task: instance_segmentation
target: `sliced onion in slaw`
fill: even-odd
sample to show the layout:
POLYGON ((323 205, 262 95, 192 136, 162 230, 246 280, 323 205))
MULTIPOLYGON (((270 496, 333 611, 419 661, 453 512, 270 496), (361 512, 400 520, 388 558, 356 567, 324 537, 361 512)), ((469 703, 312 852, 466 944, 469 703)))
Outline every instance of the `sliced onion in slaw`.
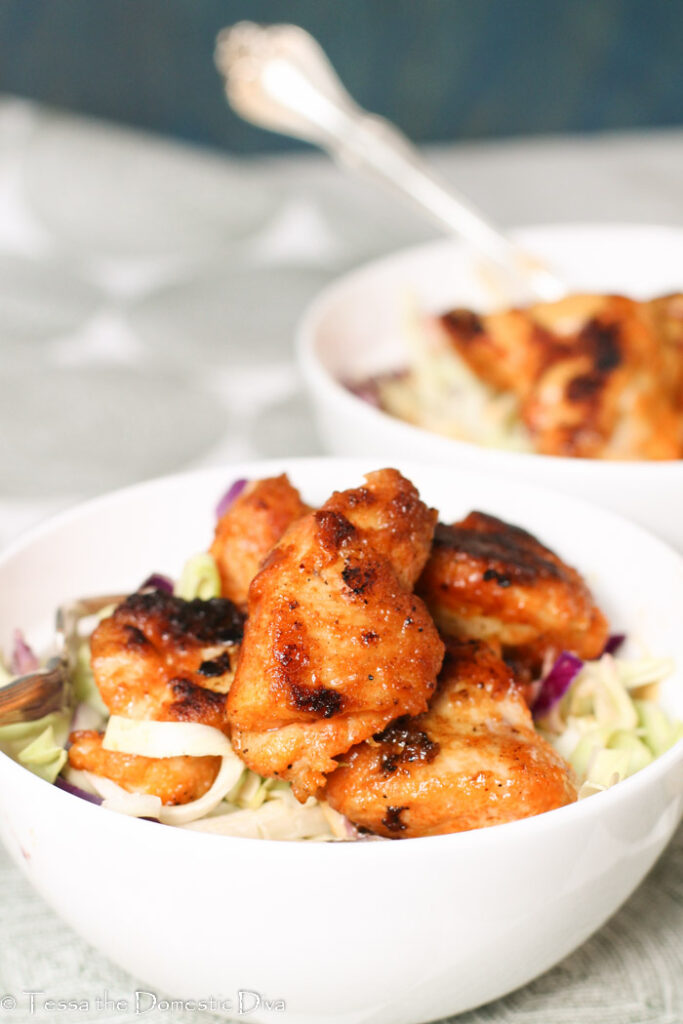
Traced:
POLYGON ((130 792, 124 789, 109 779, 90 772, 85 772, 88 781, 102 801, 102 806, 111 810, 134 817, 158 819, 162 805, 159 797, 148 794, 130 792))
POLYGON ((113 714, 109 720, 103 741, 103 748, 112 751, 154 758, 163 758, 183 756, 221 756, 221 767, 210 789, 201 797, 194 801, 179 806, 167 806, 160 803, 157 812, 153 816, 163 823, 173 825, 183 825, 203 817, 215 808, 234 787, 245 770, 245 766, 235 753, 227 737, 219 730, 205 724, 147 721, 134 720, 113 714))
POLYGON ((290 791, 281 790, 256 810, 230 810, 189 823, 186 827, 190 830, 221 835, 278 840, 329 840, 335 838, 322 805, 310 797, 305 804, 300 804, 290 791))

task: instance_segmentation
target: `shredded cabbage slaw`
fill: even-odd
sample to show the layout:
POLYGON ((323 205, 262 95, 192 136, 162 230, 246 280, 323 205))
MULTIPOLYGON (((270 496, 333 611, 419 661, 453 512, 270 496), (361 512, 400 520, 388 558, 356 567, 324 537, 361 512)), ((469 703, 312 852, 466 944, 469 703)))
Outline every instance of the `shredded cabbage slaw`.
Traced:
POLYGON ((671 674, 674 666, 670 659, 647 657, 630 660, 606 652, 599 660, 582 663, 563 696, 536 719, 538 730, 572 766, 580 784, 579 799, 603 791, 646 766, 683 738, 683 723, 672 720, 653 698, 659 685, 671 674))
MULTIPOLYGON (((404 372, 379 374, 369 382, 376 397, 381 408, 398 418, 447 437, 476 443, 484 446, 524 452, 534 451, 532 440, 520 417, 517 397, 511 394, 498 393, 484 383, 465 363, 436 324, 430 322, 419 312, 415 303, 411 303, 405 310, 403 334, 408 365, 404 372)), ((359 395, 363 395, 363 386, 352 388, 359 395)))

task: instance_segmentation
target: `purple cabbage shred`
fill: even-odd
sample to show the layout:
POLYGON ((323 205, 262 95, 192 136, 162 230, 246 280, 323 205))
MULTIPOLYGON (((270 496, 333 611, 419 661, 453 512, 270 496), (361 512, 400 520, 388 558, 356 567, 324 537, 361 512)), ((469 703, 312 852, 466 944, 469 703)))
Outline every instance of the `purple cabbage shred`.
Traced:
POLYGON ((15 629, 13 636, 13 644, 10 662, 10 672, 14 675, 24 675, 36 671, 40 666, 39 660, 27 642, 21 629, 15 629))
POLYGON ((377 379, 371 378, 355 384, 351 384, 347 385, 348 390, 358 398, 377 409, 381 409, 381 403, 377 379))
POLYGON ((570 652, 564 651, 558 657, 548 674, 542 681, 541 687, 533 708, 533 713, 536 718, 544 716, 561 700, 582 668, 584 663, 580 658, 570 652))
POLYGON ((155 589, 172 595, 174 587, 173 582, 168 576, 157 573, 153 573, 139 586, 139 591, 150 589, 155 589))
POLYGON ((97 805, 101 805, 103 801, 99 796, 92 794, 69 782, 59 775, 55 782, 55 786, 70 794, 86 801, 97 805))
POLYGON ((218 503, 215 511, 217 519, 220 519, 229 509, 245 488, 248 482, 246 479, 238 479, 227 490, 218 503))
POLYGON ((613 634, 608 639, 603 650, 603 654, 616 654, 626 640, 625 634, 613 634))
POLYGON ((405 369, 398 369, 375 375, 353 383, 347 382, 346 387, 352 394, 373 407, 380 410, 383 408, 381 394, 381 384, 386 383, 400 381, 409 376, 409 371, 405 369))

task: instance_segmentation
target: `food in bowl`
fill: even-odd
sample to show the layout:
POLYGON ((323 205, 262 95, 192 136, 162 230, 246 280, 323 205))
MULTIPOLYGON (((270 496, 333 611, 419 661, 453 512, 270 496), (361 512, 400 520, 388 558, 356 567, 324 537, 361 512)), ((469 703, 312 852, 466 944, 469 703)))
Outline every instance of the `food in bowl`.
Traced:
MULTIPOLYGON (((103 809, 52 786, 9 757, 0 754, 0 835, 14 861, 61 917, 92 946, 140 979, 146 989, 188 1000, 208 992, 230 1000, 243 985, 269 998, 284 997, 292 1024, 318 1024, 333 1005, 340 1024, 357 1024, 371 1013, 379 1024, 410 1024, 450 1016, 518 988, 566 956, 606 921, 650 870, 681 820, 681 743, 605 793, 498 827, 400 841, 264 842, 187 827, 169 827, 103 809), (333 905, 335 947, 345 951, 343 972, 327 943, 308 943, 306 958, 286 955, 328 931, 333 905), (382 922, 381 934, 358 924, 369 919, 382 922), (401 898, 410 878, 410 913, 401 898)), ((14 625, 22 624, 35 649, 48 651, 54 607, 84 594, 130 593, 154 568, 180 584, 184 553, 205 551, 213 535, 215 498, 227 488, 226 468, 215 468, 146 483, 85 504, 32 531, 0 558, 0 641, 9 653, 14 625)), ((523 525, 586 575, 600 609, 630 638, 616 662, 627 663, 642 649, 673 655, 676 666, 656 697, 669 714, 681 717, 683 642, 671 609, 683 605, 683 562, 671 549, 626 520, 576 500, 495 476, 403 462, 397 466, 447 524, 461 519, 474 507, 523 525)), ((306 501, 320 507, 333 491, 356 487, 366 472, 384 463, 368 456, 362 460, 320 459, 245 463, 230 469, 231 479, 276 477, 285 470, 306 501)), ((211 582, 207 562, 193 578, 211 582)), ((147 722, 145 726, 174 727, 179 723, 147 722)))
MULTIPOLYGON (((651 691, 672 669, 667 660, 615 658, 620 638, 610 637, 608 623, 580 574, 528 532, 485 513, 473 512, 454 525, 437 524, 438 513, 423 502, 413 484, 395 469, 367 474, 365 484, 334 493, 316 509, 308 506, 285 475, 233 485, 221 503, 211 549, 191 558, 176 584, 157 574, 105 612, 81 645, 74 681, 79 702, 74 715, 0 729, 4 750, 57 785, 124 813, 198 831, 282 839, 411 838, 480 828, 542 813, 611 786, 641 768, 676 742, 681 730, 658 706, 651 691)), ((22 671, 34 664, 29 647, 18 637, 11 670, 22 671)))
POLYGON ((683 457, 683 294, 677 293, 642 302, 619 295, 574 294, 554 302, 480 315, 469 309, 454 309, 437 316, 412 315, 406 329, 409 364, 404 371, 378 375, 353 387, 354 392, 403 420, 447 436, 489 446, 556 456, 619 460, 675 460, 683 457))

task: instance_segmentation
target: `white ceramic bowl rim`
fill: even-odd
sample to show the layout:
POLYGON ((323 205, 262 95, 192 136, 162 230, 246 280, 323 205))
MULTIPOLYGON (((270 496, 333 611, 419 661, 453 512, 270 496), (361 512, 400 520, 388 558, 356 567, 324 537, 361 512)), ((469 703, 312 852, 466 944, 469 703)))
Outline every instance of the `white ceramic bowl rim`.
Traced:
MULTIPOLYGON (((368 431, 379 422, 391 421, 393 428, 407 437, 422 436, 431 432, 374 407, 354 394, 324 366, 316 349, 318 326, 328 307, 348 290, 378 272, 388 269, 401 260, 460 248, 463 244, 454 239, 443 239, 399 250, 379 259, 369 261, 352 271, 337 278, 320 291, 304 311, 297 330, 296 345, 300 363, 322 393, 333 391, 335 401, 344 403, 351 414, 364 419, 368 431)), ((541 466, 561 467, 565 473, 629 475, 634 471, 659 478, 683 476, 683 459, 663 461, 641 460, 603 460, 554 456, 489 447, 435 434, 458 450, 476 451, 487 463, 503 456, 508 464, 523 466, 531 459, 541 466)), ((653 231, 681 236, 680 230, 666 225, 635 223, 606 224, 573 222, 524 226, 510 232, 510 236, 526 242, 535 232, 544 233, 594 230, 610 232, 653 231)))
MULTIPOLYGON (((627 801, 631 795, 661 779, 678 762, 683 763, 683 738, 652 763, 610 789, 569 805, 531 817, 489 827, 444 835, 406 839, 395 842, 366 841, 317 843, 297 842, 214 835, 165 826, 109 811, 103 812, 118 816, 121 830, 131 830, 131 839, 140 834, 138 829, 163 828, 169 842, 210 843, 250 843, 258 848, 291 847, 307 852, 302 856, 316 856, 311 850, 355 847, 367 852, 351 856, 381 857, 386 855, 378 851, 391 845, 405 850, 391 856, 410 856, 410 850, 436 843, 462 845, 495 842, 502 828, 512 838, 513 830, 519 835, 539 835, 563 821, 593 815, 599 817, 603 808, 607 811, 619 801, 627 801)), ((214 469, 165 476, 117 490, 80 504, 53 517, 24 533, 2 552, 0 559, 0 572, 4 562, 25 551, 37 540, 84 514, 89 514, 113 499, 130 495, 141 495, 165 482, 186 480, 214 473, 214 469)), ((78 802, 85 814, 92 815, 92 823, 95 828, 103 809, 54 786, 35 775, 0 751, 0 763, 10 776, 16 771, 30 776, 30 785, 42 787, 50 786, 58 802, 65 799, 78 802)), ((660 548, 667 556, 683 565, 683 557, 647 531, 615 513, 595 508, 582 499, 559 497, 576 507, 627 525, 629 529, 660 548)), ((326 459, 303 459, 253 461, 250 465, 259 466, 264 475, 283 470, 281 465, 315 466, 326 459)), ((545 494, 557 498, 555 491, 533 484, 525 484, 525 489, 541 497, 545 494)), ((346 462, 356 465, 359 460, 334 459, 341 465, 346 462)), ((411 465, 402 462, 402 468, 409 473, 411 465)), ((347 853, 332 853, 328 856, 348 856, 347 853)))

